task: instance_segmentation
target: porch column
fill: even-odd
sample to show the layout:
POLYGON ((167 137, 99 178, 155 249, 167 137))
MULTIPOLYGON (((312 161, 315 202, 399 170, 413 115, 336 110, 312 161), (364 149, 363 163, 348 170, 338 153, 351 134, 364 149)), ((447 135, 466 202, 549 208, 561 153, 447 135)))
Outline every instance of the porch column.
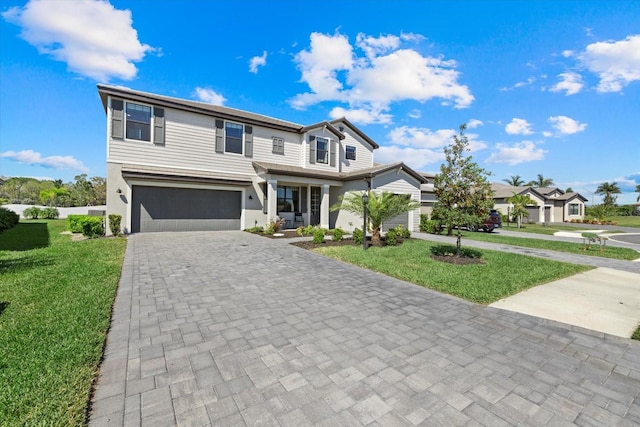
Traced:
POLYGON ((267 190, 268 194, 267 196, 268 200, 267 211, 267 221, 269 222, 275 219, 278 213, 277 210, 277 180, 267 180, 267 190))
POLYGON ((330 185, 324 184, 322 187, 322 193, 320 207, 320 225, 322 228, 329 229, 329 193, 330 185))

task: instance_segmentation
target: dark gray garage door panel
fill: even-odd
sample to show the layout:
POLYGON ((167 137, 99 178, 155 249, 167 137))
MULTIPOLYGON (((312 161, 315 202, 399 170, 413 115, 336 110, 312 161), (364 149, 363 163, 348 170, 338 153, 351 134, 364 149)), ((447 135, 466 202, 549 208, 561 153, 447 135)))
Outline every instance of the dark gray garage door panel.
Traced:
POLYGON ((383 231, 387 231, 391 228, 394 228, 399 225, 403 225, 405 228, 412 229, 408 227, 409 216, 408 212, 401 214, 389 220, 382 224, 383 231))
POLYGON ((132 232, 169 231, 203 231, 238 230, 242 227, 240 223, 241 211, 241 191, 235 191, 192 189, 160 187, 134 186, 132 196, 132 232))

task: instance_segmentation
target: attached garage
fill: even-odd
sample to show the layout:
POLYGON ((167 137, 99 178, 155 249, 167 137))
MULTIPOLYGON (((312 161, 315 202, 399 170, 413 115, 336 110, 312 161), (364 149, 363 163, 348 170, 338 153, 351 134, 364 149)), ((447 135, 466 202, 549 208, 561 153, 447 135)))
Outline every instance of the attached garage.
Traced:
POLYGON ((383 231, 387 231, 391 228, 394 228, 401 224, 405 228, 410 230, 412 229, 408 226, 409 220, 409 214, 410 213, 406 212, 395 217, 383 223, 382 226, 383 231))
POLYGON ((241 230, 242 196, 242 191, 165 187, 160 187, 133 185, 132 190, 131 223, 131 232, 190 231, 206 231, 241 230))

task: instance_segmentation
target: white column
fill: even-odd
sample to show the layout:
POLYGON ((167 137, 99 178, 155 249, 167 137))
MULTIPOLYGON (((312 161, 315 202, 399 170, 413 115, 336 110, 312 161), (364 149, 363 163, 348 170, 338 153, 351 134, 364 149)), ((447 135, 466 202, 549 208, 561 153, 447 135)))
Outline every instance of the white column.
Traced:
POLYGON ((330 185, 324 184, 322 188, 322 192, 320 208, 320 227, 328 229, 329 227, 329 193, 330 185))
POLYGON ((268 215, 267 221, 270 222, 275 219, 278 213, 277 210, 277 180, 269 180, 267 187, 268 196, 267 217, 268 215))

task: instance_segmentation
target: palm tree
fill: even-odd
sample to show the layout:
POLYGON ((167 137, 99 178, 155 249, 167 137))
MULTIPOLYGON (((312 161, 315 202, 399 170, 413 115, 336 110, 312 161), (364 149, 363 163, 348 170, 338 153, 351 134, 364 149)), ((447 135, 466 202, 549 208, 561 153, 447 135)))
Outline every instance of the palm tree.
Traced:
POLYGON ((517 194, 514 192, 512 197, 508 198, 506 201, 514 206, 511 209, 511 214, 517 217, 518 228, 521 228, 522 222, 522 218, 530 216, 525 206, 532 205, 537 205, 537 203, 527 195, 517 194))
POLYGON ((526 184, 527 186, 540 187, 544 188, 545 187, 550 187, 554 185, 555 185, 553 179, 548 178, 544 178, 542 174, 538 174, 537 176, 537 180, 534 180, 530 181, 526 184))
POLYGON ((524 183, 520 175, 512 175, 507 179, 503 179, 503 181, 512 186, 517 187, 522 186, 524 183))
MULTIPOLYGON (((368 227, 372 232, 372 244, 380 244, 381 240, 381 228, 383 223, 403 213, 416 209, 420 207, 420 202, 413 200, 409 194, 398 195, 387 191, 377 194, 370 190, 367 206, 367 211, 368 227)), ((349 192, 340 197, 339 202, 330 207, 330 211, 345 210, 359 215, 363 213, 363 208, 362 193, 356 192, 349 192)))
POLYGON ((638 197, 637 198, 637 202, 640 202, 640 185, 636 185, 635 192, 639 193, 638 197))
POLYGON ((608 206, 613 206, 618 198, 613 194, 621 194, 621 191, 616 182, 611 183, 605 182, 598 186, 595 192, 596 194, 600 194, 604 195, 604 199, 603 203, 608 206))

